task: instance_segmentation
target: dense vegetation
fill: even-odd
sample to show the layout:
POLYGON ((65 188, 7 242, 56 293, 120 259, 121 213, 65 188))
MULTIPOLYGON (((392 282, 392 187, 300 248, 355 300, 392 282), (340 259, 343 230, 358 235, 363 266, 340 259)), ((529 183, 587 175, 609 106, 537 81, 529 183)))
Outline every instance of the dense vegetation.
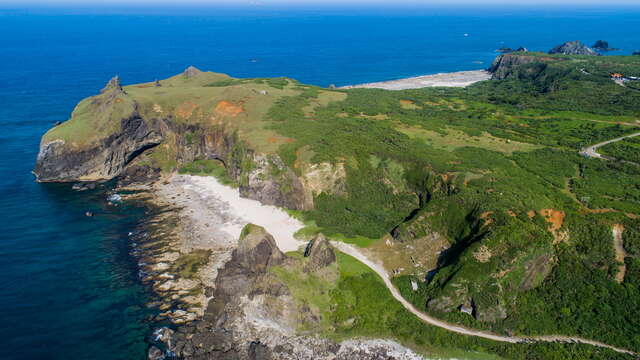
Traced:
POLYGON ((379 277, 364 265, 346 255, 339 255, 338 260, 340 268, 340 279, 331 294, 334 310, 329 314, 332 326, 331 336, 341 339, 362 336, 385 336, 394 338, 412 347, 431 354, 470 359, 494 359, 502 357, 510 359, 625 359, 629 357, 611 351, 583 345, 543 343, 537 344, 520 344, 516 345, 497 343, 479 338, 456 335, 442 329, 425 325, 393 299, 379 277), (454 349, 467 349, 463 353, 454 349), (493 356, 488 353, 498 354, 500 357, 493 356))
POLYGON ((609 144, 601 148, 600 151, 602 154, 620 160, 636 163, 640 163, 640 139, 636 137, 631 138, 627 138, 622 141, 609 144))
MULTIPOLYGON (((327 90, 301 86, 299 95, 281 98, 269 111, 270 127, 280 134, 297 140, 279 148, 279 154, 292 168, 302 152, 310 162, 344 163, 347 170, 346 195, 321 194, 315 198, 315 210, 305 215, 327 234, 380 238, 405 221, 412 221, 416 214, 427 214, 428 227, 449 237, 452 246, 440 256, 439 267, 427 279, 407 275, 396 280, 403 293, 419 307, 452 321, 500 332, 522 334, 573 334, 640 351, 640 338, 636 334, 640 326, 637 254, 630 251, 623 283, 614 280, 621 264, 614 258, 612 224, 625 224, 625 239, 636 239, 632 220, 640 211, 640 169, 634 165, 583 158, 576 151, 586 145, 635 132, 635 119, 640 116, 640 93, 613 83, 607 74, 616 71, 640 75, 640 61, 625 57, 573 58, 562 57, 563 61, 522 65, 504 80, 484 82, 466 89, 425 89, 394 92, 368 89, 348 90, 346 99, 307 109, 327 90), (458 305, 474 304, 475 318, 457 311, 458 305), (411 278, 421 284, 418 292, 411 291, 411 278)), ((628 240, 627 251, 634 249, 635 240, 628 240)), ((370 329, 374 331, 393 326, 387 324, 370 329)))
MULTIPOLYGON (((327 170, 321 180, 334 184, 314 193, 314 209, 298 214, 311 225, 303 231, 307 236, 320 231, 331 237, 369 247, 383 262, 387 254, 379 243, 399 243, 411 256, 392 270, 400 275, 393 280, 408 300, 433 315, 471 327, 518 335, 549 334, 577 335, 640 352, 640 166, 635 165, 640 142, 635 138, 601 148, 605 154, 625 161, 606 161, 581 157, 578 151, 586 145, 637 132, 640 115, 640 92, 631 85, 622 87, 609 78, 613 71, 640 77, 640 57, 574 57, 531 54, 537 61, 505 70, 505 79, 486 81, 464 89, 438 88, 398 91, 367 89, 338 90, 302 85, 290 79, 235 79, 207 72, 194 77, 179 76, 162 81, 161 88, 147 84, 128 86, 113 100, 104 95, 80 103, 72 120, 49 131, 45 138, 69 140, 73 134, 90 132, 109 134, 117 129, 120 117, 134 110, 147 119, 171 114, 173 131, 140 162, 167 171, 213 175, 231 185, 246 186, 252 165, 249 152, 267 153, 271 162, 277 156, 302 179, 313 165, 323 164, 327 170), (223 131, 233 134, 227 159, 183 159, 179 150, 196 148, 223 131), (410 270, 425 258, 438 258, 430 272, 410 270), (430 245, 431 235, 445 239, 446 249, 430 245), (91 115, 110 105, 113 111, 99 118, 91 115), (622 231, 622 254, 614 232, 614 228, 622 231), (472 316, 459 311, 460 306, 472 307, 472 316)), ((375 276, 342 258, 341 276, 337 284, 327 284, 325 279, 310 279, 324 292, 316 297, 316 287, 305 287, 297 295, 333 304, 333 336, 391 336, 421 349, 461 348, 513 358, 616 358, 617 354, 587 346, 549 344, 505 345, 455 335, 420 323, 391 298, 375 276), (324 289, 333 287, 330 298, 324 289)), ((200 256, 182 258, 178 270, 188 274, 201 265, 200 256)), ((274 167, 265 176, 282 177, 283 169, 274 167)), ((97 135, 79 139, 77 146, 87 146, 97 135)), ((296 274, 282 274, 283 278, 301 280, 296 274)))

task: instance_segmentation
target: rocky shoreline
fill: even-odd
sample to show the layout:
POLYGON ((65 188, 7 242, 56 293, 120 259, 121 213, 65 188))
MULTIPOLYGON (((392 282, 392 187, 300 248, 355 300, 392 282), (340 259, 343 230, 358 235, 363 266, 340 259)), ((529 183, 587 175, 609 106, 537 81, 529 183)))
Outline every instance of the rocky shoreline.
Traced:
MULTIPOLYGON (((301 323, 314 324, 320 321, 319 315, 299 305, 288 288, 269 269, 274 265, 309 272, 318 272, 325 277, 331 277, 336 268, 334 250, 324 238, 314 239, 307 262, 285 256, 283 250, 290 251, 293 244, 278 240, 262 227, 252 235, 247 236, 242 228, 250 221, 242 216, 226 196, 210 192, 210 185, 217 182, 214 178, 183 175, 173 175, 146 186, 123 187, 119 190, 142 190, 130 195, 123 195, 123 199, 145 201, 153 211, 143 228, 131 233, 139 263, 142 282, 150 285, 161 300, 147 305, 159 309, 158 324, 168 325, 156 329, 150 338, 149 359, 394 359, 411 360, 424 359, 419 354, 391 340, 379 339, 352 339, 340 342, 321 337, 312 331, 301 333, 297 330, 301 323)), ((276 215, 264 224, 286 238, 276 215)), ((243 199, 258 207, 264 206, 255 200, 243 199)), ((226 187, 230 192, 239 191, 226 187)))

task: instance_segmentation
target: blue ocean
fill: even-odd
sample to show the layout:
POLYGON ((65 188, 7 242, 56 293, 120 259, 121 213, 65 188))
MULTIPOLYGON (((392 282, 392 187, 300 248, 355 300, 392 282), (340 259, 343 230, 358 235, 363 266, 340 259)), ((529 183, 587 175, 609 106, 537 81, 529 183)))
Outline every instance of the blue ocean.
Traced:
POLYGON ((78 101, 99 91, 109 78, 118 73, 125 84, 165 78, 180 72, 189 65, 238 77, 286 76, 319 86, 352 84, 393 79, 425 74, 486 68, 502 46, 545 51, 560 43, 578 39, 590 45, 598 39, 608 40, 622 55, 640 49, 640 8, 528 8, 524 7, 446 8, 284 8, 255 6, 243 8, 141 8, 119 9, 95 8, 0 8, 0 242, 0 346, 2 359, 144 359, 149 335, 154 328, 153 311, 145 306, 154 296, 140 281, 129 232, 137 228, 148 210, 136 204, 108 205, 105 200, 108 187, 82 193, 71 189, 71 184, 38 184, 31 173, 37 154, 40 136, 57 121, 65 121, 78 101), (94 212, 93 218, 85 216, 86 211, 94 212))

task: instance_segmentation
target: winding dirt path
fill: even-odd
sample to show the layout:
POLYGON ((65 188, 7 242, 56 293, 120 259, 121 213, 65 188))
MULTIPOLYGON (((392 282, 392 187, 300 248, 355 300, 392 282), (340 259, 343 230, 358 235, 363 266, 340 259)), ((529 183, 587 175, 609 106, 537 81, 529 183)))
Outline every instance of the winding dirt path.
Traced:
POLYGON ((366 265, 379 275, 394 298, 402 304, 402 306, 416 316, 425 323, 459 334, 478 337, 501 342, 514 343, 549 342, 576 343, 586 344, 609 349, 622 353, 634 356, 638 356, 638 354, 629 350, 613 346, 597 341, 576 337, 553 335, 524 337, 499 335, 494 333, 472 329, 450 323, 434 318, 419 310, 412 304, 406 300, 392 283, 389 276, 384 267, 368 259, 360 250, 353 246, 342 242, 332 241, 331 244, 340 251, 355 258, 366 265))

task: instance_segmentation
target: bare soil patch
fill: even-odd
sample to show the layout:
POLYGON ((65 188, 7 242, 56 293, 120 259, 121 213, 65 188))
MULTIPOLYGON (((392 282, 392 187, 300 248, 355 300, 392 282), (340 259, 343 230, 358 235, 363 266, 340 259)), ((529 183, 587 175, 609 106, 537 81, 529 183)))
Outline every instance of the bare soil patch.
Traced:
POLYGON ((224 100, 218 103, 215 108, 215 111, 221 114, 226 115, 233 117, 237 117, 240 114, 244 112, 244 110, 242 104, 235 104, 231 102, 224 100))

